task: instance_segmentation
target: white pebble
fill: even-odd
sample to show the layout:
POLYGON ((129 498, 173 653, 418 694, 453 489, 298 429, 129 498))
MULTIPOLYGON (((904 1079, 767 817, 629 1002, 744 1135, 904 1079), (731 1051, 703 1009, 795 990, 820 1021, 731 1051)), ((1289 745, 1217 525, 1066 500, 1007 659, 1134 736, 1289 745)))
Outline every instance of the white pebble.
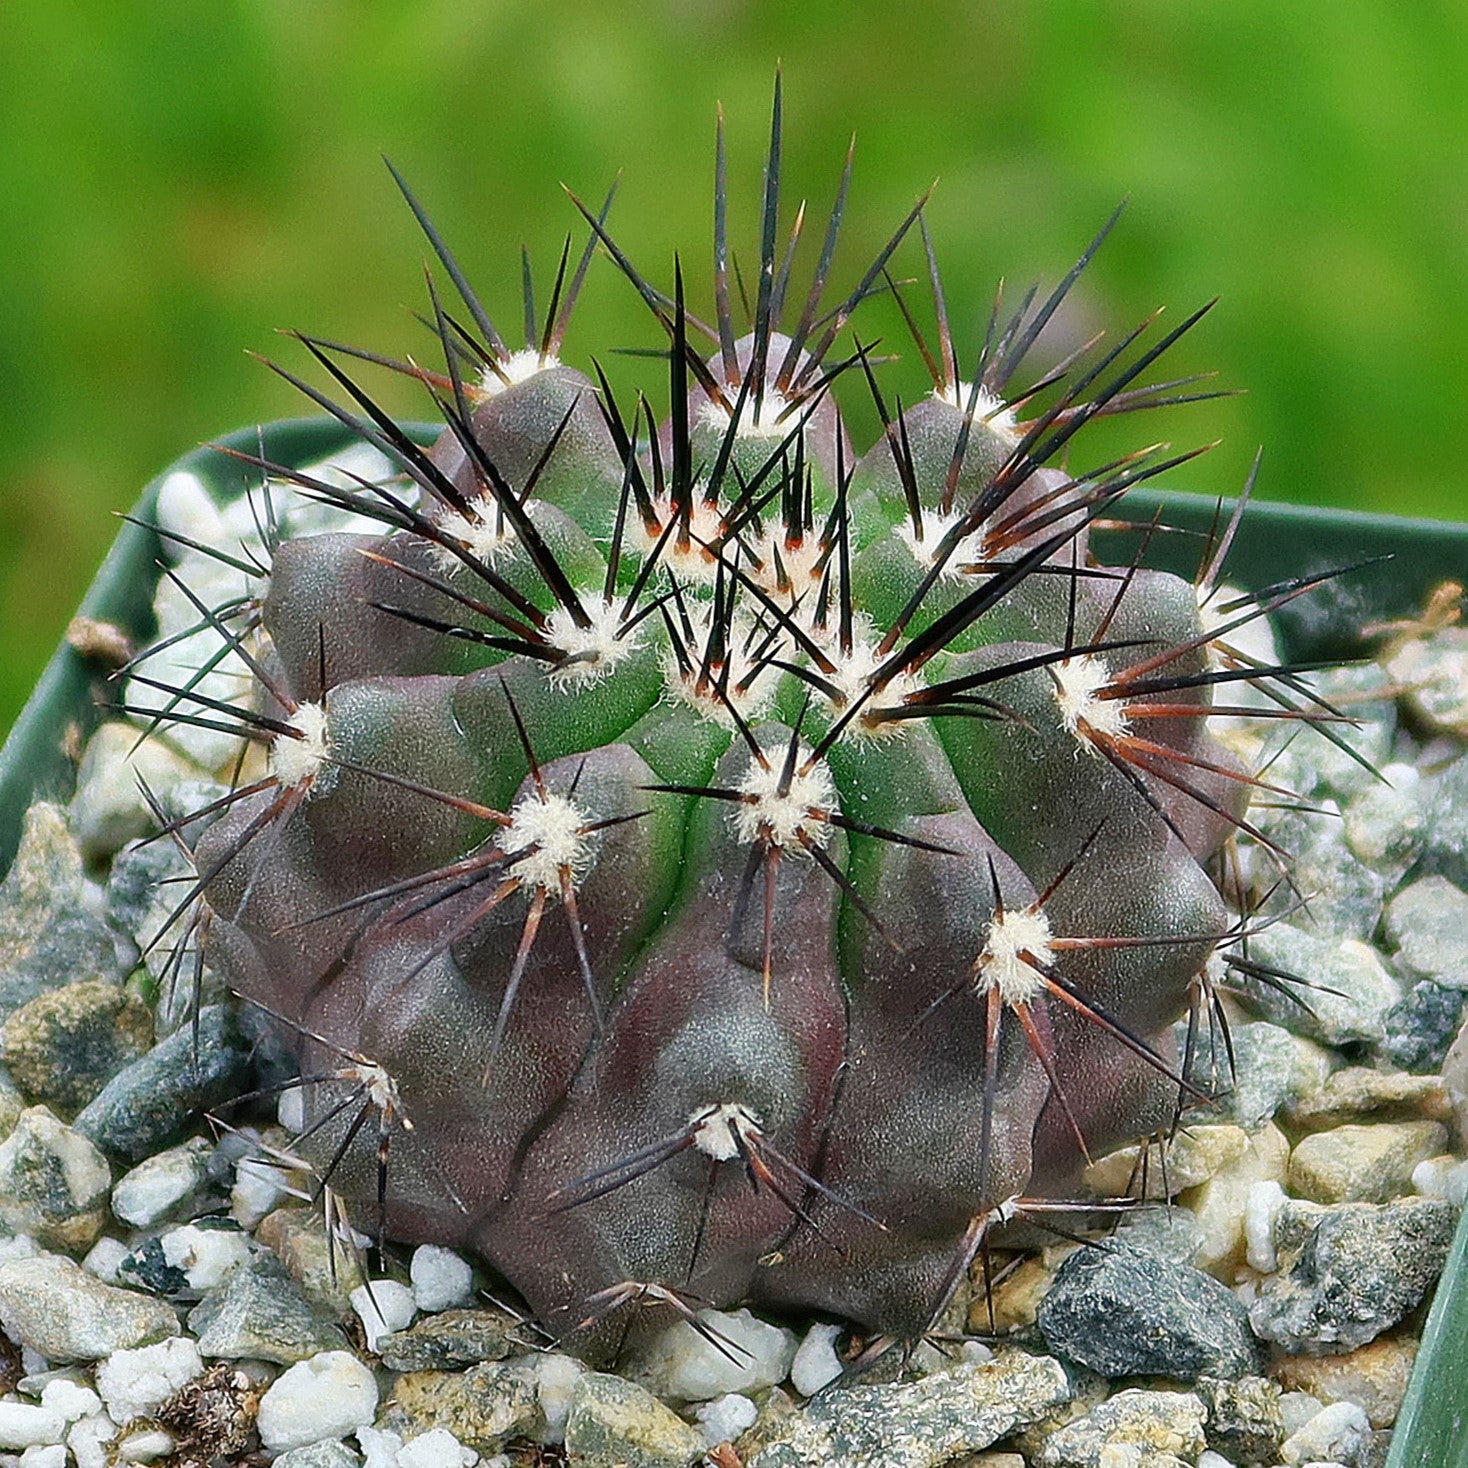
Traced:
POLYGON ((435 1428, 407 1442, 397 1453, 397 1468, 472 1468, 479 1460, 478 1453, 462 1445, 452 1433, 443 1428, 435 1428))
POLYGON ((341 1436, 371 1423, 377 1410, 378 1388, 372 1371, 348 1351, 323 1352, 287 1369, 262 1396, 256 1428, 266 1449, 274 1453, 341 1436))
POLYGON ((751 1399, 740 1394, 731 1393, 700 1405, 695 1412, 695 1419, 710 1449, 724 1442, 732 1442, 754 1424, 758 1417, 758 1409, 751 1399))
POLYGON ((203 1372, 204 1364, 194 1341, 185 1337, 177 1337, 157 1344, 134 1349, 120 1349, 98 1365, 96 1372, 97 1389, 106 1405, 109 1416, 120 1425, 139 1417, 148 1416, 180 1388, 203 1372))
POLYGON ((37 1350, 28 1344, 22 1342, 21 1351, 22 1370, 27 1375, 37 1375, 45 1373, 51 1369, 51 1362, 37 1350))
POLYGON ((244 1157, 237 1164, 235 1180, 230 1193, 230 1215, 242 1228, 252 1229, 272 1211, 286 1194, 283 1169, 268 1160, 254 1157, 244 1157))
POLYGON ((1323 1404, 1319 1399, 1307 1393, 1295 1391, 1282 1394, 1279 1402, 1284 1435, 1289 1438, 1322 1410, 1323 1404))
POLYGON ((537 1392, 537 1403, 546 1423, 543 1440, 548 1443, 562 1442, 576 1382, 586 1369, 582 1363, 569 1356, 549 1352, 535 1357, 537 1392))
POLYGON ((356 1431, 356 1436, 365 1456, 362 1468, 397 1468, 399 1454, 404 1444, 400 1434, 389 1429, 379 1429, 364 1425, 356 1431))
POLYGON ((790 1374, 791 1383, 800 1395, 809 1397, 839 1377, 843 1369, 835 1349, 835 1343, 841 1333, 841 1326, 817 1322, 808 1329, 793 1358, 790 1374))
POLYGON ((1283 1188, 1275 1179, 1256 1182, 1250 1187, 1245 1204, 1244 1221, 1247 1260, 1250 1266, 1262 1273, 1273 1273, 1279 1265, 1273 1238, 1274 1225, 1286 1198, 1283 1188))
POLYGON ((67 1448, 63 1443, 44 1446, 33 1446, 24 1450, 19 1459, 20 1468, 65 1468, 67 1457, 67 1448))
POLYGON ((416 1310, 413 1293, 399 1282, 390 1280, 375 1280, 351 1290, 349 1299, 363 1326, 369 1351, 376 1351, 379 1340, 384 1336, 406 1328, 413 1320, 416 1310))
POLYGON ((200 1145, 186 1145, 146 1159, 122 1176, 112 1191, 111 1208, 118 1219, 142 1229, 158 1222, 202 1184, 205 1178, 200 1145))
MULTIPOLYGON (((156 504, 156 522, 160 529, 186 536, 205 545, 225 544, 226 526, 224 518, 201 480, 192 473, 180 471, 169 474, 159 487, 156 504)), ((170 561, 177 562, 188 549, 165 537, 165 549, 170 561)))
POLYGON ((788 1374, 798 1344, 792 1332, 757 1319, 747 1310, 732 1312, 701 1310, 697 1318, 717 1342, 705 1338, 687 1321, 676 1322, 650 1343, 639 1368, 645 1382, 656 1394, 682 1401, 707 1401, 730 1392, 750 1392, 782 1382, 788 1374))
POLYGON ((130 1435, 119 1443, 116 1450, 117 1462, 150 1462, 172 1455, 176 1446, 174 1439, 166 1432, 159 1429, 146 1429, 130 1435))
POLYGON ((107 1468, 111 1456, 109 1445, 117 1433, 117 1426, 103 1414, 99 1413, 75 1423, 67 1434, 66 1441, 72 1453, 77 1468, 107 1468))
POLYGON ((66 1422, 60 1412, 41 1405, 34 1405, 13 1401, 0 1401, 0 1448, 18 1450, 34 1446, 47 1446, 61 1441, 66 1430, 66 1422))
POLYGON ((1234 1464, 1229 1460, 1213 1450, 1205 1450, 1198 1459, 1197 1468, 1235 1468, 1234 1464))
POLYGON ((277 1103, 277 1118, 280 1126, 286 1130, 293 1136, 298 1136, 306 1126, 303 1087, 292 1085, 282 1091, 277 1103))
POLYGON ((202 1228, 194 1224, 187 1224, 162 1234, 160 1242, 166 1263, 184 1272, 190 1291, 202 1293, 218 1286, 249 1257, 250 1245, 246 1235, 232 1229, 202 1228))
POLYGON ((1324 1408, 1286 1438, 1279 1451, 1281 1462, 1287 1465, 1303 1465, 1313 1461, 1331 1460, 1352 1463, 1357 1461, 1370 1439, 1372 1430, 1367 1414, 1356 1403, 1341 1401, 1324 1408))
POLYGON ((0 1238, 0 1264, 38 1256, 42 1251, 34 1238, 24 1233, 0 1238))
POLYGON ((457 1253, 441 1246, 426 1244, 414 1250, 410 1266, 410 1276, 414 1298, 419 1309, 426 1313, 435 1313, 466 1303, 472 1295, 473 1268, 457 1253))
POLYGON ((1468 1200, 1468 1161, 1461 1161, 1449 1155, 1427 1159, 1413 1170, 1411 1181, 1416 1192, 1424 1196, 1443 1200, 1461 1208, 1468 1200))
POLYGON ((64 1377, 58 1377, 47 1383, 40 1393, 41 1405, 59 1413, 68 1425, 102 1410, 102 1401, 96 1392, 72 1379, 64 1377))
POLYGON ((82 1260, 83 1268, 105 1283, 114 1285, 118 1283, 118 1268, 130 1252, 128 1246, 119 1240, 103 1235, 82 1260))

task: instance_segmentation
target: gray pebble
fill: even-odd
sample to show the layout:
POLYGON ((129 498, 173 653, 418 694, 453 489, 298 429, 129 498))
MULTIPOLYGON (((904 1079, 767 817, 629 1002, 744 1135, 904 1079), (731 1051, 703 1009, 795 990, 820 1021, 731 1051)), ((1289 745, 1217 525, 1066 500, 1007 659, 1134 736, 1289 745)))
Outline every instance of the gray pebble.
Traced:
POLYGON ((0 1324, 11 1338, 28 1346, 53 1363, 104 1359, 117 1351, 151 1344, 180 1334, 175 1312, 163 1301, 105 1284, 69 1259, 51 1254, 0 1263, 0 1324))
MULTIPOLYGON (((1333 1063, 1329 1052, 1267 1020, 1231 1024, 1226 1045, 1221 1035, 1211 1042, 1207 1036, 1195 1040, 1188 1076, 1191 1082, 1217 1098, 1206 1110, 1207 1117, 1230 1120, 1253 1133, 1290 1103, 1316 1091, 1324 1083, 1333 1063), (1230 1070, 1227 1047, 1232 1046, 1234 1065, 1230 1070)), ((1179 1053, 1185 1053, 1186 1022, 1177 1026, 1179 1053)))
POLYGON ((188 1326, 197 1335, 200 1354, 212 1358, 265 1360, 286 1366, 305 1360, 321 1352, 347 1349, 347 1340, 339 1328, 319 1317, 281 1264, 271 1254, 256 1253, 188 1314, 188 1326))
POLYGON ((43 1105, 23 1111, 9 1137, 0 1146, 0 1224, 7 1232, 29 1235, 46 1247, 79 1253, 88 1249, 102 1233, 112 1179, 106 1160, 86 1136, 61 1122, 43 1105))
MULTIPOLYGON (((1356 723, 1337 727, 1335 733, 1370 765, 1379 768, 1389 760, 1397 723, 1396 706, 1388 699, 1358 702, 1362 695, 1378 694, 1387 681, 1375 665, 1345 666, 1306 676, 1308 681, 1326 700, 1350 699, 1349 715, 1356 723)), ((1285 727, 1273 737, 1285 746, 1283 753, 1269 765, 1269 779, 1313 800, 1324 794, 1349 799, 1377 783, 1371 770, 1342 750, 1337 744, 1320 737, 1298 737, 1294 727, 1285 727)))
MULTIPOLYGON (((107 879, 106 894, 108 916, 113 925, 130 939, 135 939, 160 890, 179 892, 180 898, 186 889, 176 880, 190 876, 193 870, 189 861, 171 840, 133 843, 114 856, 107 879)), ((133 956, 135 961, 137 944, 133 942, 133 956)))
POLYGON ((1418 1074, 1432 1074, 1441 1070, 1445 1057, 1459 1028, 1468 996, 1458 990, 1451 990, 1425 979, 1411 987, 1403 999, 1388 1012, 1384 1021, 1385 1035, 1378 1048, 1382 1057, 1390 1064, 1418 1074))
POLYGON ((748 1462, 750 1468, 811 1468, 815 1465, 881 1464, 883 1468, 936 1468, 968 1453, 974 1453, 1038 1420, 1071 1397, 1071 1387, 1059 1361, 1006 1350, 987 1363, 967 1363, 913 1383, 861 1386, 816 1397, 805 1409, 774 1428, 773 1434, 748 1462))
POLYGON ((1291 882, 1275 884, 1275 869, 1265 866, 1274 894, 1259 910, 1271 914, 1287 912, 1299 903, 1298 893, 1305 893, 1309 902, 1296 921, 1323 938, 1369 940, 1376 928, 1387 889, 1386 876, 1357 859, 1345 843, 1343 818, 1334 800, 1326 798, 1319 811, 1284 809, 1261 813, 1260 828, 1287 853, 1291 882))
POLYGON ((103 919, 93 912, 86 889, 81 855, 59 806, 39 801, 28 810, 20 845, 11 867, 0 886, 0 1020, 45 990, 60 984, 90 978, 113 979, 120 975, 121 963, 112 932, 103 919))
POLYGON ((1248 1376, 1235 1381, 1203 1377, 1195 1384, 1195 1390, 1207 1410, 1205 1431, 1208 1447, 1233 1462, 1250 1464, 1273 1462, 1285 1433, 1281 1404, 1282 1389, 1274 1382, 1262 1377, 1248 1376))
POLYGON ((1379 1042, 1385 1035, 1385 1016, 1400 999, 1400 989, 1373 949, 1358 941, 1325 939, 1282 921, 1257 934, 1250 942, 1249 959, 1305 981, 1308 985, 1286 982, 1282 987, 1245 975, 1243 987, 1251 1004, 1267 1018, 1299 1034, 1336 1046, 1362 1042, 1379 1042))
POLYGON ((1038 1310, 1037 1322, 1051 1350, 1108 1377, 1152 1375, 1190 1381, 1203 1374, 1232 1378, 1258 1369, 1260 1354, 1242 1304, 1228 1287, 1191 1266, 1162 1259, 1114 1242, 1107 1246, 1078 1250, 1063 1263, 1038 1310))
POLYGON ((1272 1231, 1281 1269, 1264 1279, 1248 1315, 1257 1334, 1292 1351, 1315 1355, 1345 1353, 1363 1345, 1399 1321, 1420 1303, 1442 1270, 1456 1222, 1453 1206, 1436 1200, 1408 1199, 1385 1205, 1350 1203, 1329 1207, 1290 1201, 1281 1209, 1272 1231))
POLYGON ((1468 894, 1440 875, 1431 875, 1409 885, 1393 898, 1385 911, 1385 927, 1388 938, 1397 949, 1399 965, 1454 990, 1468 990, 1468 894))
POLYGON ((511 1317, 494 1311, 474 1309, 453 1309, 424 1317, 406 1330, 387 1334, 378 1339, 377 1351, 385 1366, 398 1371, 448 1370, 485 1361, 504 1359, 512 1349, 517 1323, 511 1317))
POLYGON ((357 1468, 361 1461, 359 1455, 344 1442, 338 1439, 332 1439, 289 1450, 273 1460, 273 1468, 357 1468))
POLYGON ((702 1436, 644 1388, 616 1376, 587 1371, 574 1385, 565 1434, 566 1450, 573 1461, 588 1468, 682 1468, 701 1460, 707 1447, 702 1436))
POLYGON ((223 1103, 249 1089, 249 1055, 230 1011, 223 1005, 206 1008, 199 1017, 197 1055, 192 1026, 185 1026, 114 1077, 77 1117, 74 1125, 107 1153, 130 1162, 140 1161, 181 1132, 196 1112, 223 1103))
POLYGON ((45 1103, 62 1115, 73 1115, 95 1096, 113 1075, 150 1049, 154 1040, 151 1010, 139 997, 111 981, 86 980, 48 990, 15 1010, 0 1033, 5 1062, 15 1082, 31 1100, 45 1103))
POLYGON ((1355 856, 1396 882, 1420 856, 1427 817, 1424 781, 1415 766, 1393 762, 1381 768, 1382 781, 1372 785, 1346 805, 1344 816, 1344 838, 1355 856))
POLYGON ((1115 1240, 1127 1247, 1171 1262, 1191 1264, 1203 1240, 1197 1217, 1188 1208, 1158 1204, 1123 1216, 1116 1230, 1115 1240))
POLYGON ((1205 1406, 1196 1396, 1186 1393, 1130 1389, 1122 1391, 1048 1437, 1035 1461, 1037 1468, 1103 1468, 1108 1456, 1113 1462, 1120 1454, 1104 1454, 1107 1448, 1136 1448, 1140 1462, 1156 1462, 1164 1453, 1193 1463, 1204 1448, 1205 1406))
POLYGON ((1421 874, 1440 874, 1461 889, 1468 890, 1468 754, 1457 759, 1431 781, 1426 797, 1428 809, 1420 868, 1421 874))

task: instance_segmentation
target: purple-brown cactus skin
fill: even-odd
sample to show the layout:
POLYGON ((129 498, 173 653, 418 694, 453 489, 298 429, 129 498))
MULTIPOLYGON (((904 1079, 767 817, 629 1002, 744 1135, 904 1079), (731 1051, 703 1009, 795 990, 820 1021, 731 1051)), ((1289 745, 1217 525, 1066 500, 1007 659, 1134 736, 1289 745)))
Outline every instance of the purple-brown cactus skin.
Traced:
POLYGON ((1058 464, 1090 417, 1176 401, 1175 385, 1145 386, 1151 364, 1202 312, 1155 341, 1138 333, 1056 368, 1039 396, 1016 373, 1110 223, 1051 297, 994 320, 961 370, 928 246, 938 336, 931 396, 892 412, 866 344, 841 335, 921 216, 916 208, 847 298, 824 297, 846 178, 809 296, 786 309, 788 262, 778 249, 779 94, 752 331, 736 339, 729 299, 721 166, 711 355, 703 358, 678 272, 671 297, 643 281, 593 215, 589 242, 540 339, 509 350, 411 193, 407 196, 464 300, 462 319, 433 296, 442 368, 398 365, 428 384, 446 427, 425 450, 381 411, 325 344, 304 339, 343 397, 312 396, 395 461, 396 481, 343 489, 288 466, 265 466, 314 497, 379 520, 381 534, 319 534, 278 543, 256 616, 233 640, 258 677, 233 715, 261 751, 193 848, 212 964, 238 993, 268 1010, 301 1064, 308 1127, 297 1145, 359 1222, 395 1239, 467 1246, 501 1272, 552 1334, 604 1351, 623 1304, 756 1303, 840 1314, 868 1331, 911 1340, 930 1328, 989 1232, 1032 1201, 1072 1197, 1085 1158, 1166 1127, 1190 1097, 1170 1035, 1235 926, 1207 869, 1246 817, 1251 776, 1209 733, 1215 683, 1264 682, 1281 670, 1224 659, 1200 612, 1200 586, 1151 569, 1097 563, 1088 531, 1130 487, 1187 459, 1148 453, 1076 473, 1058 464), (569 309, 598 245, 614 256, 667 334, 669 416, 618 404, 602 376, 560 362, 569 309), (873 394, 884 429, 863 453, 853 448, 838 400, 853 391, 873 394))

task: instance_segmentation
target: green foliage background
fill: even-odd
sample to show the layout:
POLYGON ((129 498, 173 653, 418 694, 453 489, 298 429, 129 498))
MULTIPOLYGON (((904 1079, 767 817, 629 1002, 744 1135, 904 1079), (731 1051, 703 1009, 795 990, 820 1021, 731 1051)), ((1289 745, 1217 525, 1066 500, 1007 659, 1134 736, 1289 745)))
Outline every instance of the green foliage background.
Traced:
MULTIPOLYGON (((11 0, 0 19, 0 729, 8 725, 116 529, 111 516, 182 449, 240 424, 300 412, 297 397, 241 349, 301 360, 272 330, 287 325, 399 352, 417 348, 423 247, 377 156, 385 151, 408 173, 507 325, 516 322, 520 241, 548 271, 575 216, 557 183, 592 198, 625 170, 613 225, 635 258, 664 282, 679 248, 695 288, 706 286, 714 101, 727 108, 738 235, 750 257, 771 76, 778 58, 786 76, 788 196, 827 208, 850 131, 859 134, 853 202, 841 258, 854 271, 936 175, 932 215, 956 321, 977 332, 996 277, 1054 280, 1122 195, 1132 206, 1096 265, 1080 307, 1086 325, 1124 329, 1164 302, 1179 313, 1220 292, 1221 306, 1175 359, 1179 370, 1213 369, 1248 394, 1126 426, 1125 441, 1226 442, 1184 474, 1182 487, 1232 492, 1259 443, 1267 445, 1261 495, 1461 519, 1468 415, 1468 7, 1446 0, 1398 6, 1383 0, 946 0, 900 7, 889 0, 561 0, 553 5, 475 0, 11 0)), ((630 290, 600 262, 567 355, 656 343, 630 290)), ((411 412, 414 396, 390 384, 389 401, 411 412)), ((639 364, 618 358, 617 380, 631 382, 639 364)))

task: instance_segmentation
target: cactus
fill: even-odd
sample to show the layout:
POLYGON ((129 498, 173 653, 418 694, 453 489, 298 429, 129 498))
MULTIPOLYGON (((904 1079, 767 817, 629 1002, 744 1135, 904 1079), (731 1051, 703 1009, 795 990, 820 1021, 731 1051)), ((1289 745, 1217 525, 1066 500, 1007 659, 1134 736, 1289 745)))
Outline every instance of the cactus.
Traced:
POLYGON ((594 1344, 628 1305, 752 1302, 832 1312, 906 1339, 928 1329, 993 1231, 1070 1194, 1087 1157, 1166 1127, 1193 1093, 1171 1039, 1174 1021, 1210 995, 1210 958, 1239 930, 1208 872, 1259 782, 1208 730, 1230 688, 1265 687, 1282 717, 1318 718, 1278 668, 1229 643, 1261 605, 1215 607, 1216 552, 1197 582, 1094 558, 1089 531, 1131 487, 1192 457, 1153 450, 1074 473, 1057 465, 1090 419, 1206 395, 1146 377, 1206 307, 1154 341, 1145 325, 1020 385, 1020 368, 1114 219, 1051 294, 993 314, 961 367, 920 202, 839 301, 826 291, 851 169, 848 157, 808 293, 791 290, 796 234, 781 246, 778 90, 751 332, 735 339, 719 136, 712 327, 642 277, 593 210, 577 264, 564 252, 543 328, 527 303, 526 346, 510 348, 406 184, 398 181, 462 301, 451 308, 429 278, 436 369, 300 338, 334 386, 301 389, 394 463, 384 483, 253 463, 369 528, 270 539, 254 594, 219 607, 185 590, 216 655, 171 679, 162 650, 134 676, 135 703, 246 743, 231 792, 171 830, 192 840, 197 924, 210 965, 273 1020, 299 1061, 307 1122, 298 1145, 344 1202, 394 1239, 468 1246, 505 1275, 549 1329, 594 1344), (599 249, 633 282, 666 339, 667 419, 560 360, 572 306, 599 249), (847 332, 866 297, 893 292, 934 381, 930 395, 890 408, 870 342, 847 332), (385 413, 352 375, 363 358, 419 379, 444 424, 427 445, 385 413), (931 349, 888 265, 920 244, 938 341, 931 349), (883 422, 874 445, 855 452, 837 398, 869 395, 883 422), (225 656, 249 667, 249 692, 217 698, 208 679, 225 656))

